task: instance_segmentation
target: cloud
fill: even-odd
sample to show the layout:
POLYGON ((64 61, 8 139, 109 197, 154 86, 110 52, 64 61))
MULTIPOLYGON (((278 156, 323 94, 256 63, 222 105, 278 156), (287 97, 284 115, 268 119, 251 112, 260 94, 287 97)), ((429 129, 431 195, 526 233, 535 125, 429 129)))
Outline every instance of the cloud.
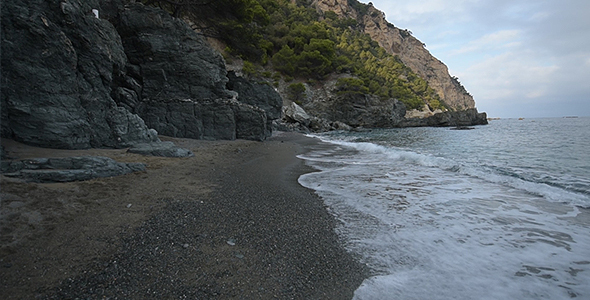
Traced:
POLYGON ((579 115, 590 115, 590 19, 588 15, 590 0, 566 0, 562 1, 540 0, 497 0, 493 1, 477 0, 428 0, 424 1, 404 0, 393 1, 372 0, 375 6, 385 12, 389 21, 397 26, 411 30, 417 38, 428 45, 429 51, 448 66, 452 75, 458 76, 465 87, 474 96, 478 108, 488 110, 492 115, 515 114, 520 110, 544 116, 579 115))
POLYGON ((493 33, 487 34, 482 37, 472 41, 462 48, 451 52, 451 55, 463 54, 484 49, 488 52, 490 49, 505 48, 509 48, 518 46, 521 44, 519 40, 521 36, 521 30, 512 29, 510 30, 501 30, 493 33))
POLYGON ((491 57, 473 65, 466 69, 457 73, 461 76, 463 82, 475 97, 476 101, 485 103, 512 102, 516 100, 531 99, 540 98, 549 94, 554 88, 555 83, 553 79, 556 73, 560 70, 559 66, 552 64, 540 64, 535 60, 533 51, 527 51, 521 52, 509 51, 499 55, 491 57))

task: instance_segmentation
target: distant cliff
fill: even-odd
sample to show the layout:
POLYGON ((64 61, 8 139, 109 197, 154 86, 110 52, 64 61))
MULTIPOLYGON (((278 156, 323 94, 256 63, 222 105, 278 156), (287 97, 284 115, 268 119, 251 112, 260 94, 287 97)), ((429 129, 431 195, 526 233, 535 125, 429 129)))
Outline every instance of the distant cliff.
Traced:
POLYGON ((362 4, 355 0, 314 0, 311 4, 322 12, 333 11, 340 17, 356 19, 360 27, 366 33, 390 54, 397 55, 403 63, 428 82, 429 86, 435 90, 447 106, 454 110, 463 110, 475 107, 475 102, 473 98, 457 80, 449 75, 447 66, 429 53, 422 42, 412 36, 409 31, 397 28, 385 19, 385 14, 370 4, 362 4))

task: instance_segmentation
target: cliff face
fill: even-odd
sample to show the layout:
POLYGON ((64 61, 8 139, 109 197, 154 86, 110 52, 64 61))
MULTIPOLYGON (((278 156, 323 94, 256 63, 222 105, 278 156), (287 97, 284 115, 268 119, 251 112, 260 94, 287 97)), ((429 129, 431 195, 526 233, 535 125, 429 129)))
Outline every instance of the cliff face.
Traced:
POLYGON ((364 6, 366 11, 362 12, 357 8, 351 6, 348 0, 314 0, 312 4, 321 12, 332 11, 341 17, 356 19, 362 30, 367 34, 389 53, 399 57, 403 63, 428 82, 429 86, 433 88, 450 108, 456 110, 463 110, 476 107, 472 96, 468 94, 458 81, 452 78, 449 74, 447 66, 430 54, 421 41, 412 36, 409 31, 397 28, 386 21, 384 13, 375 8, 372 4, 364 6))
POLYGON ((165 135, 203 139, 233 139, 238 138, 262 140, 270 135, 270 125, 281 106, 281 97, 265 85, 238 81, 242 84, 234 90, 228 88, 229 80, 222 57, 185 23, 158 9, 119 0, 12 0, 2 4, 2 56, 1 60, 2 78, 1 94, 2 136, 33 145, 52 148, 78 149, 96 147, 128 147, 143 143, 159 143, 156 131, 165 135))

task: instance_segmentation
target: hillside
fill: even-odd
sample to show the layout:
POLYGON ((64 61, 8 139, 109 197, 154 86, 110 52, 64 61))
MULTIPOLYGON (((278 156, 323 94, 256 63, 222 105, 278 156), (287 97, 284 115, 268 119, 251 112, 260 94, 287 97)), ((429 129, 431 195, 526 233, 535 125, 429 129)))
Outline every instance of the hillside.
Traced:
MULTIPOLYGON (((246 18, 238 14, 234 21, 251 22, 231 25, 239 30, 234 31, 223 28, 217 32, 209 26, 203 26, 205 35, 212 36, 226 43, 225 57, 239 56, 247 60, 245 73, 252 75, 263 75, 255 72, 258 67, 267 71, 266 77, 271 77, 268 71, 279 71, 288 82, 291 78, 315 81, 321 81, 334 74, 349 74, 359 79, 353 87, 349 87, 350 81, 341 83, 339 87, 359 92, 376 95, 382 98, 395 98, 403 102, 408 109, 435 109, 458 111, 476 107, 474 100, 456 78, 449 75, 447 67, 426 50, 423 43, 412 36, 410 31, 399 29, 385 20, 384 14, 371 4, 363 4, 355 0, 301 0, 297 1, 277 0, 261 0, 257 1, 233 1, 243 3, 252 14, 246 18)), ((204 17, 187 14, 186 18, 202 25, 204 17)), ((278 75, 274 74, 271 80, 277 81, 278 75)))
POLYGON ((415 38, 409 30, 401 29, 396 27, 385 19, 385 14, 370 3, 365 5, 355 0, 314 0, 312 5, 324 13, 331 11, 335 12, 340 18, 351 18, 357 21, 361 31, 367 34, 383 48, 389 54, 396 56, 415 73, 428 82, 429 87, 435 90, 444 103, 452 110, 462 110, 476 107, 473 98, 459 82, 457 78, 449 75, 448 69, 444 63, 431 55, 422 42, 415 38))
POLYGON ((1 89, 2 137, 37 146, 68 149, 144 147, 148 143, 148 149, 169 147, 159 140, 158 135, 198 139, 241 139, 266 140, 275 129, 286 130, 321 131, 362 127, 452 126, 486 124, 485 114, 478 114, 464 89, 446 73, 446 68, 421 46, 409 47, 420 42, 384 21, 380 11, 356 1, 218 0, 147 0, 143 1, 111 0, 29 1, 15 0, 2 5, 2 84, 1 89), (396 33, 404 36, 397 44, 385 37, 376 42, 370 35, 378 33, 370 24, 384 28, 383 37, 396 33), (406 111, 425 110, 425 116, 440 112, 429 118, 408 118, 406 111), (421 68, 443 75, 423 74, 421 68), (379 45, 389 43, 397 46, 386 49, 379 45), (403 48, 399 55, 389 52, 394 49, 403 48), (216 51, 211 45, 213 39, 218 46, 216 51))

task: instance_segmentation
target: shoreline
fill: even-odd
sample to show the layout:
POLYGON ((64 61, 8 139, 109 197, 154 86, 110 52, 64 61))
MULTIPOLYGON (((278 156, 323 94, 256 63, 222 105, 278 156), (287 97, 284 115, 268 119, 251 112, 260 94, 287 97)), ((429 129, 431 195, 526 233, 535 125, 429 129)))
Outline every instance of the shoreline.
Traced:
POLYGON ((2 177, 2 226, 11 225, 2 229, 2 247, 0 253, 0 288, 9 299, 39 298, 43 299, 112 297, 138 299, 187 298, 259 299, 282 298, 307 299, 350 299, 356 289, 368 275, 368 270, 344 250, 334 230, 337 221, 328 213, 322 200, 313 191, 299 185, 297 177, 313 170, 295 156, 304 152, 306 146, 320 141, 294 133, 278 133, 265 142, 239 141, 203 141, 162 137, 194 152, 194 158, 172 158, 150 157, 127 153, 122 149, 60 150, 35 148, 12 142, 4 146, 11 157, 18 153, 21 158, 39 156, 103 155, 122 162, 142 162, 148 164, 147 171, 116 177, 79 182, 52 184, 24 183, 2 177))

